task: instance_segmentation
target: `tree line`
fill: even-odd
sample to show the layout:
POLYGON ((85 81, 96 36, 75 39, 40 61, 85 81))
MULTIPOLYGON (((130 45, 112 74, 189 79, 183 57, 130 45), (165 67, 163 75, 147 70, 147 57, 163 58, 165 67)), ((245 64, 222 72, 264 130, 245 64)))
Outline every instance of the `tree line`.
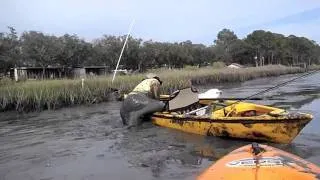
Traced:
MULTIPOLYGON (((139 38, 135 38, 130 35, 122 57, 121 63, 125 68, 135 70, 142 72, 151 67, 161 67, 180 68, 186 65, 196 65, 200 66, 219 61, 226 63, 237 63, 246 65, 257 66, 271 64, 293 65, 301 63, 314 64, 320 64, 320 46, 315 41, 302 37, 298 37, 293 35, 287 36, 262 30, 257 30, 248 35, 244 39, 239 39, 235 33, 228 29, 223 29, 218 33, 216 38, 211 45, 195 44, 189 40, 182 42, 168 43, 170 42, 157 42, 152 40, 144 41, 139 38)), ((7 72, 10 68, 22 66, 33 67, 64 66, 64 67, 85 66, 97 65, 108 66, 113 69, 116 64, 126 36, 116 36, 106 35, 91 42, 88 42, 75 35, 66 34, 62 36, 51 35, 36 31, 27 31, 19 35, 13 27, 8 27, 8 32, 0 32, 0 73, 7 72)))

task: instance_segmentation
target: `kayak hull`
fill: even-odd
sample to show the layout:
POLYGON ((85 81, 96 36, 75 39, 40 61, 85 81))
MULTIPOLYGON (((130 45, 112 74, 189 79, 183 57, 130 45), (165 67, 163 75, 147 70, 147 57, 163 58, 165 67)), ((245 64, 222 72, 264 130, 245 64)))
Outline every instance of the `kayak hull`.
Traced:
POLYGON ((247 102, 225 99, 216 100, 212 99, 200 99, 194 98, 198 95, 187 89, 181 91, 171 99, 167 99, 167 106, 163 112, 157 112, 152 115, 152 120, 154 124, 165 127, 180 130, 186 132, 202 135, 226 137, 246 139, 266 141, 280 143, 290 143, 311 120, 314 117, 310 114, 298 112, 289 112, 283 109, 247 102))
POLYGON ((268 117, 270 116, 262 117, 229 117, 213 118, 189 117, 181 115, 176 115, 161 113, 155 113, 152 117, 152 122, 157 125, 164 127, 171 128, 179 130, 190 133, 209 136, 215 136, 236 138, 258 140, 280 143, 290 143, 300 132, 311 119, 307 116, 303 116, 294 118, 282 117, 268 117))
POLYGON ((310 162, 306 161, 299 157, 276 148, 270 146, 264 145, 260 145, 265 151, 255 155, 252 153, 252 149, 251 145, 247 145, 233 151, 216 162, 207 169, 196 178, 199 180, 223 179, 234 180, 242 179, 251 180, 257 179, 262 180, 287 180, 296 180, 300 179, 307 180, 314 180, 320 178, 320 168, 314 164, 310 162))

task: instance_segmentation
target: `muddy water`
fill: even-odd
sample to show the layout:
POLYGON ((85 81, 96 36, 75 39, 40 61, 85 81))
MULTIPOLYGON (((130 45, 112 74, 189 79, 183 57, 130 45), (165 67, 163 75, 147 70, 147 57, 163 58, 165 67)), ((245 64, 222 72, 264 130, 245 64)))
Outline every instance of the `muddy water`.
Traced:
MULTIPOLYGON (((76 180, 83 179, 109 179, 113 180, 138 179, 194 179, 203 170, 216 160, 232 150, 250 142, 246 141, 225 139, 214 137, 204 137, 185 133, 174 130, 154 126, 150 123, 146 123, 140 128, 136 130, 125 130, 122 126, 118 111, 120 102, 113 102, 94 105, 89 107, 85 106, 61 109, 56 111, 48 111, 23 115, 10 112, 0 114, 0 180, 31 179, 53 180, 68 179, 76 180)), ((320 73, 313 76, 301 79, 286 86, 266 94, 265 100, 255 102, 283 107, 287 109, 308 112, 314 114, 314 120, 305 127, 300 135, 289 145, 270 144, 298 155, 320 166, 320 73)), ((260 90, 291 79, 293 75, 260 79, 239 83, 225 84, 217 86, 209 86, 197 87, 202 91, 217 87, 223 90, 224 96, 243 97, 256 93, 260 90)))

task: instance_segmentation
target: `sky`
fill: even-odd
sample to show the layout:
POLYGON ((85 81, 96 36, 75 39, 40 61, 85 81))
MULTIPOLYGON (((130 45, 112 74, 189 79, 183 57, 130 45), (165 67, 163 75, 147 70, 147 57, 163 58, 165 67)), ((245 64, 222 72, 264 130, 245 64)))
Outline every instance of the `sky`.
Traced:
POLYGON ((200 43, 208 45, 212 44, 216 37, 218 32, 224 28, 230 29, 236 33, 239 38, 243 38, 255 30, 261 29, 287 35, 303 36, 316 41, 320 44, 320 0, 219 0, 160 0, 156 1, 152 0, 39 0, 1 0, 0 5, 0 32, 7 31, 7 26, 14 26, 19 33, 25 31, 34 30, 43 32, 47 34, 62 35, 66 33, 75 34, 88 41, 107 35, 122 35, 127 34, 130 23, 135 19, 131 34, 132 36, 146 40, 151 40, 165 42, 178 42, 190 40, 194 43, 200 43))

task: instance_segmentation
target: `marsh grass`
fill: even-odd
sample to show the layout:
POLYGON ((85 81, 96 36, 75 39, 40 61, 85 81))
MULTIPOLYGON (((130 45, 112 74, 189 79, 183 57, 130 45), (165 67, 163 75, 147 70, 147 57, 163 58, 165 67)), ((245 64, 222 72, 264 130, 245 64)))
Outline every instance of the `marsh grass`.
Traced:
MULTIPOLYGON (((46 109, 55 109, 63 107, 84 104, 92 104, 110 100, 114 89, 118 89, 122 94, 130 92, 144 77, 143 73, 138 75, 118 76, 112 84, 112 77, 99 77, 85 80, 83 88, 80 79, 47 80, 43 81, 28 81, 16 83, 8 82, 1 84, 0 82, 0 111, 4 111, 15 110, 20 112, 39 111, 46 109)), ((255 68, 231 69, 225 68, 215 69, 211 67, 197 69, 167 70, 162 69, 154 71, 163 79, 162 93, 168 93, 174 90, 191 86, 189 80, 191 80, 193 85, 199 85, 219 83, 244 81, 261 77, 274 76, 291 73, 297 73, 305 71, 300 68, 296 68, 281 66, 276 66, 274 65, 255 68)))
POLYGON ((312 64, 314 65, 309 66, 308 69, 311 70, 320 70, 320 65, 312 64))

